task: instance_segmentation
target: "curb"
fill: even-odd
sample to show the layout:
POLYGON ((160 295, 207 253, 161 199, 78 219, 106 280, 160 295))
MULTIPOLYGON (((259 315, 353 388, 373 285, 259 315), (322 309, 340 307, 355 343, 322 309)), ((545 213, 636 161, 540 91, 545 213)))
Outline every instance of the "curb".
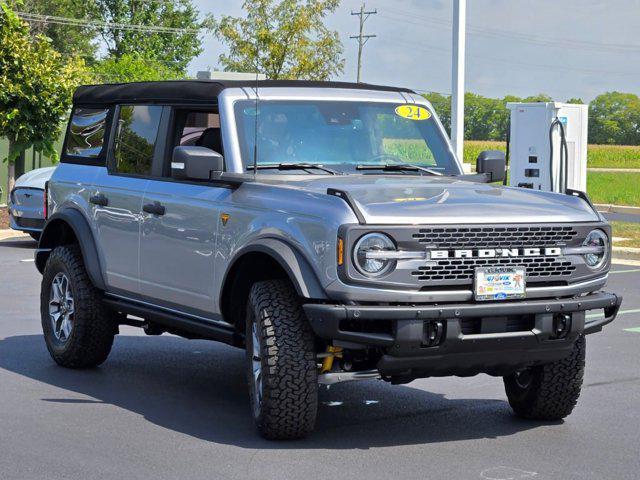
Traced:
POLYGON ((0 229, 0 240, 12 239, 13 238, 28 237, 28 235, 23 232, 10 229, 0 229))
POLYGON ((612 253, 613 259, 632 260, 636 260, 640 261, 640 248, 625 247, 613 246, 612 249, 612 253))
POLYGON ((622 168, 600 167, 588 167, 587 170, 589 172, 595 172, 618 173, 640 173, 640 169, 636 168, 628 168, 624 167, 622 168))
POLYGON ((626 206, 622 205, 604 204, 595 204, 596 209, 603 213, 612 213, 629 214, 640 215, 640 207, 626 206))

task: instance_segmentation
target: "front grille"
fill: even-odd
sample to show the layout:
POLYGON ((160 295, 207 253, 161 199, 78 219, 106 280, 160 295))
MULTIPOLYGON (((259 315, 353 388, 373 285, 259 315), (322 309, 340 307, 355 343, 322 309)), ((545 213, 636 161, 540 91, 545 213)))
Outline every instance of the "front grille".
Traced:
POLYGON ((561 257, 523 257, 519 258, 482 258, 460 259, 446 259, 434 261, 435 265, 420 267, 416 270, 411 272, 412 276, 416 277, 421 281, 438 281, 443 280, 472 281, 474 277, 475 267, 518 266, 524 266, 526 269, 527 281, 534 281, 538 279, 547 279, 551 277, 559 277, 570 276, 576 268, 571 262, 561 257))
POLYGON ((445 227, 421 228, 411 237, 421 244, 453 249, 457 248, 510 247, 514 248, 519 247, 541 246, 548 247, 563 245, 569 242, 577 235, 577 231, 571 226, 549 226, 485 227, 445 227))
POLYGON ((464 318, 459 321, 462 335, 482 334, 517 332, 523 332, 532 330, 535 325, 535 315, 517 315, 519 316, 496 317, 474 318, 464 318))

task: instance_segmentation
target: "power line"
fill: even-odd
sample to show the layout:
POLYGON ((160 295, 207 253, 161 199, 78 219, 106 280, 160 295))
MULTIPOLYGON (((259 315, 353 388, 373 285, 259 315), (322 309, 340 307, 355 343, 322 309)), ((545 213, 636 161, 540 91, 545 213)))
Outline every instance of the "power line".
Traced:
POLYGON ((361 77, 361 73, 362 51, 364 46, 370 38, 375 38, 376 35, 363 35, 364 24, 370 15, 374 15, 377 14, 377 10, 365 11, 365 4, 363 3, 361 7, 360 11, 356 12, 352 11, 350 15, 359 17, 359 34, 356 36, 352 36, 349 38, 358 40, 358 48, 357 71, 357 83, 360 83, 361 77))
MULTIPOLYGON (((493 63, 500 63, 514 67, 520 67, 528 69, 535 68, 543 69, 553 71, 574 71, 580 73, 596 75, 600 75, 604 72, 600 69, 592 69, 576 67, 572 67, 564 65, 540 64, 513 60, 473 54, 468 54, 470 60, 475 61, 483 61, 493 63)), ((417 45, 412 42, 405 41, 398 39, 390 39, 389 42, 412 47, 414 50, 434 52, 443 55, 452 53, 450 49, 423 45, 417 45)), ((640 72, 632 72, 606 71, 607 75, 624 76, 635 76, 640 75, 640 72)))
MULTIPOLYGON (((640 45, 593 42, 584 40, 578 40, 543 37, 535 35, 490 28, 469 24, 467 28, 468 33, 476 35, 502 38, 540 45, 585 50, 598 51, 608 53, 640 53, 640 45)), ((426 23, 437 26, 451 28, 452 24, 451 21, 439 18, 422 16, 396 9, 382 16, 391 20, 423 26, 426 23), (401 21, 398 17, 404 18, 401 21)))
POLYGON ((169 27, 148 25, 126 24, 73 18, 38 14, 22 12, 15 12, 18 17, 28 22, 64 25, 98 29, 107 28, 118 30, 136 31, 140 32, 157 33, 188 34, 199 34, 203 29, 169 27))

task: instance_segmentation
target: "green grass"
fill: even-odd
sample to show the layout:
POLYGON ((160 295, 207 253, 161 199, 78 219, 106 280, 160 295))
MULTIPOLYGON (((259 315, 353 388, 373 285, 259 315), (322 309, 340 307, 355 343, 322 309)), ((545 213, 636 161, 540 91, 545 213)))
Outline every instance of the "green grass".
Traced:
POLYGON ((504 151, 506 150, 506 146, 505 142, 491 141, 470 141, 468 140, 464 142, 464 153, 463 155, 465 163, 469 163, 475 167, 477 157, 482 151, 489 150, 499 150, 504 151))
POLYGON ((640 173, 591 172, 589 172, 587 178, 587 187, 588 193, 594 203, 598 203, 633 206, 640 206, 640 173))
POLYGON ((435 161, 432 153, 426 146, 423 140, 407 139, 384 139, 384 151, 388 154, 395 155, 407 162, 428 165, 435 165, 435 161))
POLYGON ((588 167, 595 168, 635 168, 640 169, 640 146, 599 145, 588 145, 588 167))
MULTIPOLYGON (((640 146, 604 145, 589 144, 587 154, 587 164, 589 168, 635 168, 640 169, 640 146)), ((493 141, 472 141, 466 140, 464 146, 464 162, 474 165, 477 157, 480 152, 484 150, 506 150, 505 142, 493 141)))
POLYGON ((629 240, 618 242, 614 242, 616 246, 640 248, 640 223, 628 222, 611 221, 613 232, 613 236, 618 237, 628 238, 629 240))

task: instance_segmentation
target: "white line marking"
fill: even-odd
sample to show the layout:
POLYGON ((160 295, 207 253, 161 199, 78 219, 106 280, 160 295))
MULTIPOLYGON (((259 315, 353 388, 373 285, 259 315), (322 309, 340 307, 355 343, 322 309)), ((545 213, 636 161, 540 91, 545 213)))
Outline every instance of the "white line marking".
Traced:
POLYGON ((624 270, 610 271, 609 274, 627 273, 631 273, 640 272, 640 269, 632 269, 628 270, 624 270))
POLYGON ((532 478, 538 475, 538 473, 504 466, 499 466, 481 471, 481 478, 489 480, 515 480, 519 479, 532 478))
POLYGON ((36 260, 33 258, 29 258, 25 259, 21 259, 20 262, 22 263, 26 263, 33 262, 36 260))
MULTIPOLYGON (((632 313, 640 313, 640 309, 632 309, 630 310, 626 310, 620 311, 619 310, 618 315, 622 315, 632 313)), ((603 315, 600 313, 596 313, 594 314, 588 314, 587 313, 586 318, 595 318, 600 317, 603 315)))

